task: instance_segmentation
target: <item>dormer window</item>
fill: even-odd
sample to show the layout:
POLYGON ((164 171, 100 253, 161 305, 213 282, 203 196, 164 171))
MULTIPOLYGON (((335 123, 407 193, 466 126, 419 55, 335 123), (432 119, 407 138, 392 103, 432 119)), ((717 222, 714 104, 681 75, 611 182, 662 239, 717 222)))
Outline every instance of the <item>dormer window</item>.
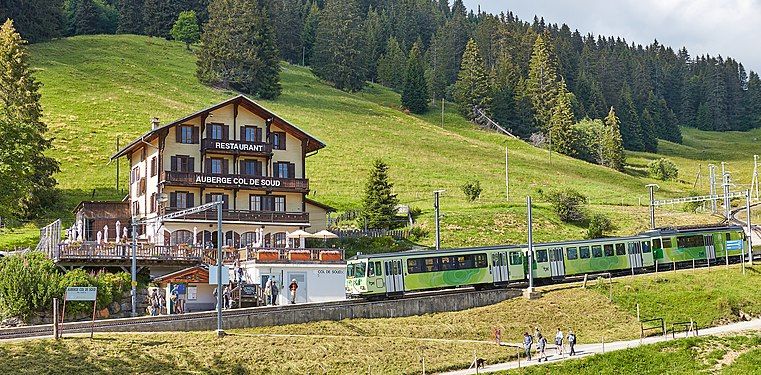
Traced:
POLYGON ((273 147, 273 149, 280 150, 285 150, 286 148, 286 133, 284 132, 272 132, 271 135, 271 139, 273 147))
POLYGON ((227 135, 226 126, 221 124, 209 124, 208 137, 215 140, 227 140, 227 135))

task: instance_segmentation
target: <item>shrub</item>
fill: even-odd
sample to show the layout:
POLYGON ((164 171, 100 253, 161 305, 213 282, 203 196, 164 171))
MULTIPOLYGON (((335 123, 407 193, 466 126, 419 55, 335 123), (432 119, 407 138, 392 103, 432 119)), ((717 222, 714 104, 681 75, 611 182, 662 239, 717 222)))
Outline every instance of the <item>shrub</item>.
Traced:
MULTIPOLYGON (((102 272, 95 275, 89 274, 81 269, 75 269, 65 274, 61 280, 60 285, 62 293, 66 287, 80 286, 85 287, 98 287, 97 302, 96 307, 101 309, 106 307, 113 302, 121 300, 122 295, 130 288, 131 277, 128 273, 122 272, 114 274, 106 272, 102 272)), ((86 312, 91 311, 92 307, 91 302, 71 302, 67 304, 67 314, 86 312)))
POLYGON ((482 191, 479 180, 475 180, 464 184, 461 188, 467 199, 472 202, 479 198, 482 191))
POLYGON ((613 229, 613 225, 611 221, 608 217, 601 213, 597 213, 592 216, 589 223, 587 233, 587 238, 590 239, 600 238, 604 237, 604 232, 609 231, 613 229))
POLYGON ((5 317, 15 316, 24 319, 28 318, 33 312, 48 309, 52 304, 52 298, 60 294, 59 285, 60 275, 52 261, 40 253, 28 253, 28 254, 8 256, 0 259, 0 316, 5 317))
POLYGON ((678 169, 676 165, 670 160, 665 158, 662 158, 652 161, 648 164, 648 170, 650 177, 660 180, 664 181, 671 180, 676 180, 678 175, 678 169))
POLYGON ((552 205, 555 212, 563 222, 578 222, 586 220, 586 211, 583 205, 587 202, 587 198, 575 190, 569 189, 561 191, 553 192, 547 195, 548 199, 552 205))
POLYGON ((414 242, 417 242, 424 238, 428 236, 429 232, 427 229, 420 227, 422 226, 414 225, 410 230, 409 239, 414 242))

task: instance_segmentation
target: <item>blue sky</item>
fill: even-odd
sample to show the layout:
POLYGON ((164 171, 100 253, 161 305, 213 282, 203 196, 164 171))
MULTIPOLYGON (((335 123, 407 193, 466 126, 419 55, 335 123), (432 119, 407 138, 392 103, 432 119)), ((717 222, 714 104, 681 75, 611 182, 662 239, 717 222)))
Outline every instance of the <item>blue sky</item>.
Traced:
POLYGON ((678 49, 685 45, 692 56, 703 54, 730 56, 743 63, 747 70, 761 71, 761 0, 554 0, 463 0, 467 8, 476 9, 480 5, 482 10, 492 13, 510 10, 520 18, 529 21, 536 15, 543 16, 547 22, 560 24, 565 23, 584 34, 591 32, 597 35, 612 35, 625 37, 629 43, 648 44, 656 39, 662 44, 678 49))

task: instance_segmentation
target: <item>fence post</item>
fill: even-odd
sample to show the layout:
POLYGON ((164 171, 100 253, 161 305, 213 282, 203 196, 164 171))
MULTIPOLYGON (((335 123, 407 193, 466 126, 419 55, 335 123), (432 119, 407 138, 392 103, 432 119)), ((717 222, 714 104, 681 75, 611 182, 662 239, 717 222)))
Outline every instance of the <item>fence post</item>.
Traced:
POLYGON ((59 335, 58 331, 59 327, 59 317, 60 319, 59 310, 59 302, 58 298, 53 298, 53 333, 54 339, 58 340, 59 339, 59 335))

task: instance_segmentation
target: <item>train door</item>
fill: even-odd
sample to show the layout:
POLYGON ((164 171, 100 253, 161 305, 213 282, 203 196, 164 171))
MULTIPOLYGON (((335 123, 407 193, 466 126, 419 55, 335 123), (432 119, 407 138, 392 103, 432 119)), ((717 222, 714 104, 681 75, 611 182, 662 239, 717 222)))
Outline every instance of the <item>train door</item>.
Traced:
POLYGON ((641 250, 643 265, 645 267, 650 267, 654 265, 654 255, 652 250, 650 241, 641 241, 641 250))
POLYGON ((509 260, 507 252, 496 252, 492 254, 492 269, 493 279, 494 283, 498 283, 505 282, 509 281, 509 260))
POLYGON ((708 234, 710 235, 704 235, 704 243, 706 250, 706 258, 710 260, 714 260, 716 257, 716 253, 714 243, 713 234, 708 234))
POLYGON ((389 293, 403 292, 404 288, 403 285, 402 264, 401 260, 396 259, 394 260, 388 260, 384 261, 384 271, 385 276, 386 292, 389 293))
POLYGON ((627 244, 628 248, 629 261, 631 268, 640 268, 643 266, 641 250, 640 244, 637 242, 630 242, 627 244))
POLYGON ((564 277, 565 273, 564 264, 563 249, 559 247, 549 249, 549 255, 551 275, 552 278, 560 278, 564 277))

